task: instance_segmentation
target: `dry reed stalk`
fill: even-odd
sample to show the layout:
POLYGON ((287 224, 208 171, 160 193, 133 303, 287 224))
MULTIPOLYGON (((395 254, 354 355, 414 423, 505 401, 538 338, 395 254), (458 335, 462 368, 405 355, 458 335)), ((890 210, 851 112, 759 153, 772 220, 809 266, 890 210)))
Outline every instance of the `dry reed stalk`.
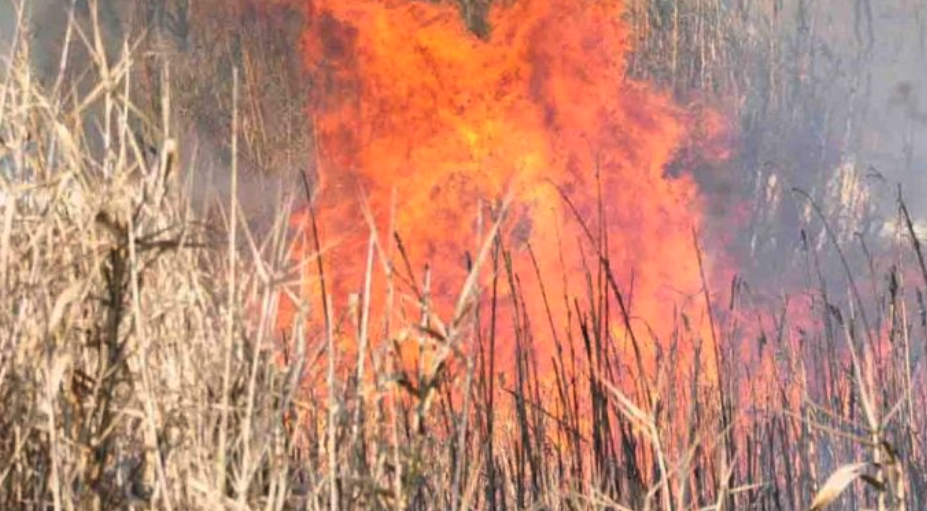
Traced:
MULTIPOLYGON (((563 276, 563 296, 547 296, 545 275, 533 264, 548 317, 531 318, 525 306, 525 276, 515 272, 517 258, 566 247, 533 247, 524 255, 509 246, 501 214, 481 237, 451 317, 440 318, 429 304, 429 290, 441 267, 416 277, 392 224, 381 240, 373 212, 364 211, 370 230, 360 313, 351 332, 338 319, 326 274, 339 261, 323 260, 324 226, 317 225, 309 180, 304 181, 312 225, 294 229, 288 206, 281 209, 268 233, 252 227, 240 197, 247 172, 237 155, 245 143, 270 144, 274 136, 259 102, 260 52, 245 52, 243 99, 233 73, 230 94, 230 195, 199 205, 175 184, 198 170, 178 155, 192 145, 174 136, 173 73, 163 72, 156 114, 138 105, 137 57, 142 43, 124 44, 114 59, 99 16, 84 17, 70 12, 66 43, 90 54, 87 81, 78 88, 64 75, 81 66, 66 49, 50 91, 38 86, 26 60, 27 44, 19 41, 0 81, 0 167, 17 171, 0 188, 0 400, 0 508, 299 509, 643 509, 800 508, 814 497, 818 475, 839 471, 836 460, 875 459, 866 487, 842 490, 847 507, 870 504, 891 510, 920 507, 925 482, 912 468, 924 463, 924 369, 917 362, 927 330, 918 322, 926 280, 922 261, 910 265, 925 281, 903 292, 916 279, 900 280, 889 305, 873 296, 886 293, 869 258, 869 285, 850 290, 849 301, 827 279, 828 259, 807 239, 809 273, 818 278, 814 316, 820 330, 796 334, 787 303, 762 310, 746 292, 732 298, 731 315, 711 318, 720 375, 713 383, 700 367, 679 367, 680 349, 707 347, 681 319, 670 348, 659 358, 656 379, 645 373, 640 347, 650 340, 634 331, 633 289, 625 292, 605 249, 610 227, 602 216, 582 222, 586 237, 574 245, 589 256, 584 292, 563 276), (419 369, 415 397, 396 382, 397 364, 388 348, 402 331, 417 332, 445 363, 419 369), (774 380, 751 379, 750 367, 736 367, 733 346, 758 342, 736 330, 753 316, 772 319, 760 344, 773 356, 774 380), (543 329, 555 340, 553 383, 547 387, 531 340, 543 329), (384 318, 374 318, 371 307, 378 265, 386 282, 384 318), (309 267, 317 266, 323 297, 301 297, 309 267), (496 353, 507 344, 518 350, 517 365, 504 369, 496 353), (358 358, 340 358, 339 338, 357 338, 358 358), (612 329, 625 328, 636 351, 622 354, 612 329), (282 302, 295 310, 290 327, 277 328, 282 302), (417 304, 419 318, 403 317, 406 303, 417 304), (562 299, 566 318, 556 318, 550 309, 562 299), (684 419, 693 424, 682 436, 673 426, 684 419), (883 328, 898 344, 879 345, 883 328)), ((692 67, 689 45, 708 62, 722 23, 714 2, 702 3, 713 17, 695 21, 689 4, 675 6, 676 81, 721 82, 724 70, 692 67)), ((911 217, 903 206, 900 217, 912 257, 923 260, 911 217)), ((826 482, 820 490, 831 507, 839 506, 834 485, 826 482)), ((637 2, 651 20, 664 15, 637 2)), ((704 302, 719 303, 704 285, 704 302)))

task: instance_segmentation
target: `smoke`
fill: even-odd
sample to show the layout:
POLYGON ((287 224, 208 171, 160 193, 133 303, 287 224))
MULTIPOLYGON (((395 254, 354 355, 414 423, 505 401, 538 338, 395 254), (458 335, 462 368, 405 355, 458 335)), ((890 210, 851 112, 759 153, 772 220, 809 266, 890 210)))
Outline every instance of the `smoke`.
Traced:
POLYGON ((865 84, 869 86, 863 89, 861 113, 857 122, 859 158, 891 182, 903 183, 905 199, 921 219, 927 216, 927 180, 924 173, 927 165, 927 72, 927 34, 925 5, 921 2, 913 4, 899 0, 872 3, 873 12, 871 54, 864 62, 865 84))
POLYGON ((908 203, 921 215, 927 214, 927 200, 923 199, 927 184, 923 172, 927 157, 927 104, 923 104, 927 93, 927 35, 925 24, 927 12, 923 3, 903 0, 854 0, 850 9, 843 2, 827 1, 806 5, 805 22, 797 27, 809 33, 809 40, 820 49, 809 50, 823 65, 808 62, 809 79, 818 81, 821 92, 822 111, 830 112, 834 121, 833 134, 845 162, 850 161, 863 168, 868 179, 891 184, 902 183, 908 203))
MULTIPOLYGON (((783 40, 793 47, 783 46, 792 61, 795 85, 818 101, 819 126, 816 130, 824 143, 832 144, 838 155, 837 164, 830 169, 832 178, 841 179, 839 168, 848 164, 860 167, 872 194, 880 194, 879 187, 886 183, 893 193, 895 183, 903 184, 909 204, 921 215, 927 214, 927 200, 922 199, 927 183, 922 174, 927 160, 927 147, 924 143, 927 132, 927 107, 923 102, 927 89, 927 33, 925 29, 925 4, 902 0, 852 0, 852 8, 843 1, 829 0, 811 3, 797 0, 787 3, 784 12, 793 12, 793 18, 784 25, 791 34, 783 40)), ((875 206, 881 216, 891 216, 877 199, 875 206)))
MULTIPOLYGON (((901 184, 907 203, 920 224, 927 218, 927 180, 923 176, 927 153, 927 7, 911 0, 783 0, 776 2, 727 1, 721 2, 720 17, 728 20, 723 51, 703 58, 725 59, 739 83, 726 89, 704 78, 709 62, 679 64, 680 70, 691 64, 691 81, 680 71, 669 80, 668 73, 651 73, 644 78, 666 82, 683 95, 699 88, 737 104, 732 122, 734 165, 694 173, 708 201, 708 215, 721 231, 737 229, 736 249, 747 268, 756 260, 756 274, 779 274, 803 260, 800 231, 807 230, 810 247, 826 247, 823 229, 791 191, 796 187, 809 192, 838 226, 844 240, 851 242, 857 233, 876 241, 888 233, 895 216, 896 184, 901 184)), ((152 40, 165 33, 181 35, 169 59, 177 86, 174 101, 182 133, 197 140, 194 153, 215 152, 205 160, 228 166, 231 68, 259 65, 267 78, 263 83, 242 83, 254 108, 243 113, 245 124, 270 135, 243 141, 241 160, 245 171, 298 183, 296 172, 312 171, 308 162, 311 145, 303 101, 308 87, 295 49, 299 26, 297 2, 271 1, 235 4, 213 0, 190 3, 167 0, 97 0, 98 16, 110 54, 118 55, 125 37, 148 30, 152 40), (254 4, 266 8, 256 13, 254 4)), ((22 3, 28 14, 29 53, 36 77, 47 84, 57 75, 71 0, 29 0, 22 3)), ((459 0, 457 7, 468 28, 485 39, 491 32, 488 0, 459 0)), ((7 56, 16 30, 16 0, 0 0, 0 52, 7 56)), ((68 58, 71 71, 79 74, 90 62, 77 41, 68 58)), ((86 28, 91 2, 78 0, 76 18, 86 28)), ((712 26, 709 18, 693 27, 712 26)), ((691 8, 704 2, 679 2, 691 8)), ((666 54, 654 54, 668 66, 666 54)), ((220 185, 226 174, 215 172, 220 185)), ((651 37, 667 37, 664 29, 651 37)), ((647 53, 645 43, 635 53, 647 53)), ((153 59, 144 57, 142 67, 153 59)))
MULTIPOLYGON (((28 56, 33 78, 46 88, 57 82, 62 69, 64 89, 80 95, 96 85, 95 64, 83 38, 73 30, 68 51, 63 53, 68 24, 72 19, 82 34, 93 39, 95 19, 110 64, 119 60, 127 42, 132 48, 132 101, 148 114, 149 120, 133 119, 133 128, 144 148, 156 155, 162 134, 162 97, 170 93, 170 135, 180 140, 182 167, 191 174, 193 203, 206 209, 208 201, 227 201, 230 185, 234 69, 238 69, 240 95, 238 109, 240 128, 238 162, 241 206, 256 226, 267 224, 277 212, 282 191, 304 194, 300 174, 308 171, 308 129, 303 101, 305 94, 300 61, 294 49, 299 34, 287 26, 300 22, 295 11, 283 5, 257 14, 248 2, 232 3, 221 0, 76 0, 0 0, 0 73, 18 37, 18 54, 28 56), (25 23, 17 30, 20 7, 25 23)), ((97 131, 93 111, 85 119, 88 134, 97 131)))
MULTIPOLYGON (((7 58, 19 31, 19 42, 27 47, 31 65, 37 79, 41 82, 47 82, 53 79, 59 71, 62 57, 62 46, 73 5, 76 18, 86 20, 89 16, 91 6, 89 0, 79 0, 73 3, 69 0, 3 0, 0 4, 0 54, 7 58), (22 12, 23 26, 17 27, 22 12)), ((124 39, 123 22, 120 12, 123 3, 111 0, 97 0, 98 18, 106 51, 112 56, 118 52, 124 39)), ((81 44, 75 44, 73 53, 68 55, 68 59, 74 66, 81 67, 88 63, 86 52, 81 52, 81 44)))
POLYGON ((686 41, 696 48, 673 73, 664 54, 672 35, 663 30, 649 36, 657 42, 641 45, 638 72, 673 87, 677 95, 700 93, 724 104, 731 113, 734 158, 730 166, 695 173, 701 188, 708 198, 716 230, 727 235, 743 273, 761 288, 795 290, 804 285, 809 249, 824 260, 835 255, 833 236, 857 264, 867 265, 860 241, 877 251, 895 235, 899 186, 916 220, 927 218, 927 179, 923 178, 927 156, 927 29, 927 5, 905 0, 820 0, 785 0, 777 2, 725 2, 719 15, 694 13, 720 35, 707 53, 697 51, 704 34, 697 23, 686 41), (825 217, 835 236, 828 235, 821 217, 825 217))
POLYGON ((0 3, 0 52, 5 55, 8 54, 15 32, 15 23, 16 17, 11 5, 0 3))

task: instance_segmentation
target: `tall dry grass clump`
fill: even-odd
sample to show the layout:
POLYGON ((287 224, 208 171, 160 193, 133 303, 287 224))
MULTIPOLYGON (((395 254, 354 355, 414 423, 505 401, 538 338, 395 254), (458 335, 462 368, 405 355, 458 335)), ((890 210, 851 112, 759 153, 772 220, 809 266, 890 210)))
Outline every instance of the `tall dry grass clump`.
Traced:
MULTIPOLYGON (((164 118, 150 119, 138 106, 131 81, 137 56, 127 44, 117 60, 107 58, 98 24, 68 26, 66 44, 84 47, 93 58, 80 88, 61 82, 40 87, 32 73, 26 36, 19 37, 1 69, 0 98, 0 308, 0 509, 212 509, 257 506, 278 510, 293 490, 289 476, 293 438, 286 421, 305 367, 305 352, 297 349, 285 364, 277 364, 276 306, 294 275, 287 259, 287 210, 261 238, 252 237, 243 221, 237 239, 221 227, 242 214, 233 196, 220 206, 226 221, 209 224, 184 196, 189 174, 179 172, 179 143, 172 137, 169 92, 163 94, 164 118)), ((293 346, 305 346, 303 331, 287 333, 293 346)), ((74 65, 65 49, 61 70, 74 65)))
MULTIPOLYGON (((572 296, 547 296, 543 282, 560 276, 515 274, 512 252, 498 233, 506 208, 491 210, 481 222, 469 273, 450 317, 439 318, 430 303, 430 273, 411 270, 398 233, 370 231, 365 285, 346 311, 336 311, 324 275, 330 266, 315 221, 308 178, 281 196, 277 216, 256 229, 239 201, 244 175, 237 154, 264 129, 238 107, 249 102, 249 69, 228 75, 228 152, 219 191, 192 193, 200 168, 181 156, 186 142, 177 133, 167 61, 155 61, 131 40, 115 53, 101 30, 92 1, 88 20, 68 23, 56 80, 36 79, 23 32, 0 64, 0 509, 331 509, 480 509, 621 510, 871 508, 887 511, 923 508, 927 492, 924 406, 927 270, 910 216, 902 201, 887 272, 872 262, 865 278, 852 271, 824 214, 805 193, 814 221, 840 259, 822 258, 812 242, 803 246, 809 285, 803 296, 768 306, 740 279, 731 283, 729 296, 706 288, 698 298, 709 304, 718 348, 716 367, 682 366, 679 349, 709 349, 680 311, 672 341, 650 378, 617 343, 655 341, 633 327, 629 300, 601 243, 608 227, 603 219, 583 225, 588 266, 572 296), (549 317, 527 318, 522 281, 538 282, 546 300, 563 300, 571 313, 563 325, 549 317), (553 374, 541 375, 533 343, 536 328, 557 339, 553 374), (400 368, 395 347, 410 342, 423 354, 415 368, 400 368), (385 324, 370 318, 371 301, 386 303, 385 324), (495 359, 502 345, 516 353, 510 368, 495 359), (306 223, 293 222, 296 201, 309 205, 306 223), (373 276, 386 281, 385 296, 370 297, 373 276), (828 285, 824 270, 843 274, 842 286, 828 285), (90 56, 86 64, 70 60, 73 47, 90 56), (139 74, 160 82, 136 88, 139 74)), ((486 2, 464 2, 477 13, 486 2)))

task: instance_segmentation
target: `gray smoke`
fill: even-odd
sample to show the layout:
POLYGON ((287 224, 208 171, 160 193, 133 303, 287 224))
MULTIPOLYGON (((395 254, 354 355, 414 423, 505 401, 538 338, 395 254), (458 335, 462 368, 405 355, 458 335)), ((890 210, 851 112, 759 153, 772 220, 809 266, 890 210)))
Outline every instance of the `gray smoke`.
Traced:
POLYGON ((785 25, 792 31, 791 42, 808 46, 801 57, 792 63, 808 87, 816 87, 822 119, 821 135, 828 138, 821 143, 835 144, 838 157, 835 174, 843 164, 857 166, 876 196, 881 182, 894 194, 894 184, 902 184, 907 200, 920 217, 927 213, 927 115, 927 4, 902 0, 825 0, 814 2, 793 0, 784 4, 783 13, 793 13, 785 25))
MULTIPOLYGON (((28 52, 33 69, 40 80, 49 80, 59 69, 65 31, 73 5, 76 17, 88 18, 90 6, 87 0, 78 0, 74 2, 67 0, 0 0, 0 49, 4 56, 8 56, 17 31, 22 31, 19 43, 28 45, 28 52), (18 27, 17 22, 20 18, 20 10, 24 21, 23 26, 18 27)), ((122 26, 117 10, 119 3, 112 0, 98 0, 99 19, 108 51, 113 52, 121 46, 122 36, 122 26)), ((74 62, 79 65, 85 62, 74 62)))
MULTIPOLYGON (((814 195, 848 241, 858 232, 879 237, 894 218, 896 185, 901 183, 907 203, 917 218, 927 217, 927 5, 909 0, 722 0, 724 14, 736 20, 731 26, 732 65, 743 75, 741 122, 735 129, 742 138, 735 148, 741 166, 726 173, 739 175, 740 185, 711 178, 702 183, 713 203, 723 203, 731 194, 754 204, 753 218, 743 241, 745 257, 777 262, 797 245, 798 233, 810 220, 790 191, 795 186, 814 195)), ((307 171, 309 150, 303 100, 306 86, 297 56, 288 53, 298 47, 295 17, 266 29, 269 20, 212 18, 211 12, 226 2, 204 0, 191 4, 208 15, 192 22, 190 0, 97 0, 98 15, 110 53, 117 54, 126 36, 147 28, 153 39, 175 40, 173 63, 176 77, 186 67, 200 73, 180 78, 183 88, 202 91, 174 98, 183 132, 196 140, 193 153, 212 152, 205 160, 227 167, 230 69, 240 61, 250 45, 259 45, 273 59, 250 60, 268 67, 269 82, 252 86, 248 94, 256 94, 260 119, 274 119, 273 127, 288 126, 277 137, 270 130, 266 148, 243 148, 244 168, 261 176, 275 172, 279 179, 307 171), (208 51, 227 46, 231 55, 216 57, 208 51), (229 29, 232 33, 218 45, 216 33, 229 29), (255 39, 263 30, 269 35, 255 39)), ((30 54, 38 78, 47 82, 57 73, 71 0, 23 0, 29 15, 30 54)), ((16 29, 16 0, 0 0, 0 50, 6 55, 16 29)), ((484 23, 489 0, 460 1, 463 15, 476 27, 484 23)), ((71 69, 79 70, 87 64, 78 44, 69 56, 71 69)), ((90 1, 77 0, 76 17, 86 26, 90 1)), ((823 245, 820 229, 811 236, 811 244, 823 245)), ((666 1, 653 2, 658 11, 666 1)), ((220 184, 225 173, 214 173, 220 184)))
MULTIPOLYGON (((302 99, 305 93, 297 51, 300 20, 287 11, 260 17, 248 11, 247 5, 217 0, 0 0, 0 62, 9 56, 14 39, 18 36, 20 50, 27 46, 33 77, 45 87, 55 83, 61 70, 63 42, 71 17, 86 35, 92 36, 92 18, 96 18, 110 63, 118 61, 126 42, 138 43, 133 54, 133 101, 155 121, 161 119, 161 96, 166 82, 171 90, 172 134, 180 140, 181 158, 194 186, 193 199, 201 205, 218 199, 226 203, 230 187, 233 68, 246 69, 254 74, 240 73, 241 102, 239 111, 242 133, 239 142, 239 197, 249 218, 260 224, 275 214, 281 195, 304 195, 300 172, 312 172, 304 162, 309 161, 308 132, 302 99), (25 25, 17 32, 18 5, 24 9, 25 25)), ((78 35, 72 35, 64 78, 65 90, 83 91, 96 85, 93 75, 94 62, 78 35)), ((156 155, 159 132, 140 125, 136 129, 146 150, 156 155)), ((94 121, 88 118, 88 127, 93 129, 94 121)))
MULTIPOLYGON (((739 78, 732 94, 740 99, 733 168, 727 169, 739 179, 737 198, 750 204, 749 225, 739 225, 738 254, 746 273, 762 283, 772 278, 774 288, 783 275, 802 275, 807 262, 807 247, 825 259, 835 255, 832 241, 803 192, 811 195, 846 252, 862 267, 866 267, 860 239, 875 248, 895 232, 899 186, 916 221, 927 218, 927 27, 927 4, 905 0, 787 0, 764 2, 733 0, 723 2, 729 22, 731 73, 739 78)), ((701 180, 711 202, 725 202, 731 194, 724 190, 715 192, 717 179, 709 175, 701 180)))

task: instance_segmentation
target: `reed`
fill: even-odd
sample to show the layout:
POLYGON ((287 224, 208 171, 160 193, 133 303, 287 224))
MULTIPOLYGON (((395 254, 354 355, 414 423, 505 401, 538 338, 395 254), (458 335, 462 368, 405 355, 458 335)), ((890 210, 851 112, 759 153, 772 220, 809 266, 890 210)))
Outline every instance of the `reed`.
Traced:
MULTIPOLYGON (((807 241, 800 249, 808 286, 802 294, 770 302, 743 280, 735 279, 729 290, 703 289, 712 322, 712 339, 702 338, 680 308, 671 340, 657 340, 634 320, 633 290, 621 285, 607 250, 607 222, 575 215, 587 236, 572 246, 533 247, 526 253, 513 251, 504 235, 508 202, 484 208, 467 278, 448 317, 432 305, 429 273, 417 274, 405 258, 401 233, 379 232, 371 220, 364 287, 355 312, 336 311, 325 274, 333 266, 314 214, 310 180, 275 199, 276 213, 257 228, 240 197, 247 167, 238 158, 259 136, 245 69, 229 78, 228 164, 229 184, 205 193, 194 188, 198 162, 181 156, 188 146, 172 120, 177 95, 166 72, 156 71, 159 87, 139 83, 140 46, 125 43, 115 52, 98 18, 72 18, 69 43, 93 57, 81 87, 42 86, 30 68, 28 38, 18 39, 0 70, 0 455, 0 509, 535 509, 568 510, 631 509, 921 509, 925 503, 925 370, 927 269, 911 215, 900 194, 888 263, 866 265, 869 274, 856 272, 847 254, 839 285, 829 278, 834 254, 862 253, 866 246, 846 244, 811 194, 792 192, 820 213, 809 218, 806 231, 830 233, 823 245, 807 241), (519 274, 513 261, 537 251, 583 250, 587 269, 558 297, 550 291, 561 275, 519 274), (536 289, 543 295, 546 317, 530 317, 523 295, 536 289), (397 344, 413 341, 422 354, 414 368, 404 367, 397 344), (534 343, 541 334, 555 340, 551 360, 541 360, 534 343), (650 343, 668 347, 650 361, 639 347, 650 343), (497 358, 502 345, 515 347, 512 367, 497 358), (300 204, 312 212, 306 224, 292 222, 300 204), (374 298, 387 305, 382 319, 369 313, 374 298), (383 278, 385 296, 372 296, 370 281, 383 278), (306 278, 316 279, 320 296, 306 294, 306 278), (569 310, 566 320, 557 320, 551 309, 569 310), (765 362, 770 378, 753 374, 765 362), (339 340, 360 348, 347 353, 339 340)), ((690 71, 697 65, 680 51, 674 75, 720 84, 718 73, 690 71)))

